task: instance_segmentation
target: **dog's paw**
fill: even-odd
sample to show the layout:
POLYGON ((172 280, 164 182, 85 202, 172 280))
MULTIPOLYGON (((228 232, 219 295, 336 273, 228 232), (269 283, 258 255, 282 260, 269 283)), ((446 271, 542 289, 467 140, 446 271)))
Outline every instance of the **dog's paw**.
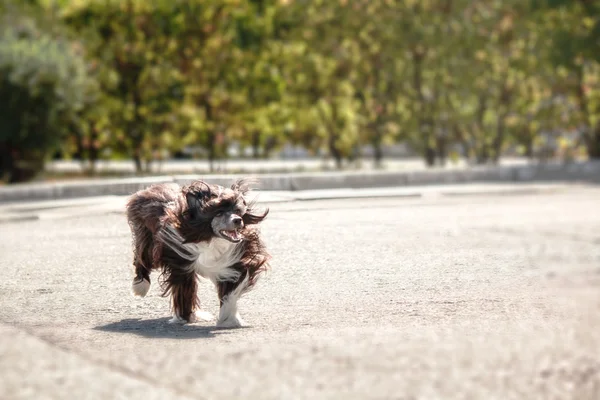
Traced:
POLYGON ((187 321, 179 316, 180 315, 173 315, 173 317, 167 322, 170 324, 178 324, 182 325, 188 323, 188 321, 187 321))
POLYGON ((230 315, 223 319, 219 319, 217 322, 216 326, 219 328, 240 328, 245 326, 246 325, 244 321, 239 314, 234 314, 236 315, 230 315))
POLYGON ((137 297, 145 297, 148 292, 150 288, 150 283, 148 280, 141 278, 134 278, 132 284, 132 294, 137 297))
POLYGON ((215 318, 213 314, 207 311, 200 310, 196 311, 191 315, 190 322, 207 322, 214 321, 215 318))

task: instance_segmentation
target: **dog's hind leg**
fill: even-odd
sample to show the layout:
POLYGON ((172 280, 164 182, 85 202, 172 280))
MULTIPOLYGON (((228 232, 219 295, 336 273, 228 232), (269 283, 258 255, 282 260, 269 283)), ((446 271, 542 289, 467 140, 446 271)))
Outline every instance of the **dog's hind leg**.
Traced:
POLYGON ((137 232, 134 233, 134 259, 133 263, 135 276, 132 283, 132 291, 135 296, 144 297, 149 290, 151 282, 150 279, 150 274, 153 264, 152 250, 153 246, 151 232, 141 227, 137 232))
POLYGON ((138 261, 137 256, 134 260, 135 276, 132 283, 132 293, 136 296, 141 297, 145 297, 149 290, 151 284, 150 279, 150 272, 142 263, 138 261))

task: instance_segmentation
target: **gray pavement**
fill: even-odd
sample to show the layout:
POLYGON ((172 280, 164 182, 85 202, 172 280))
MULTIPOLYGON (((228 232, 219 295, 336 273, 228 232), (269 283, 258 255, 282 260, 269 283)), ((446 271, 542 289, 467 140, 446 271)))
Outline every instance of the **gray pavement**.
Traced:
MULTIPOLYGON (((160 297, 156 284, 145 299, 133 299, 129 292, 132 273, 129 230, 116 198, 97 199, 95 204, 46 204, 28 209, 53 218, 0 222, 0 399, 144 399, 149 398, 270 399, 600 399, 600 186, 566 186, 524 191, 462 191, 452 187, 418 196, 388 195, 335 196, 326 200, 313 193, 311 201, 292 199, 270 201, 271 214, 262 229, 273 256, 273 270, 240 303, 242 315, 251 326, 240 330, 216 330, 213 322, 178 326, 168 325, 168 300, 160 297)), ((210 285, 202 283, 201 300, 207 311, 217 311, 216 295, 210 285)))

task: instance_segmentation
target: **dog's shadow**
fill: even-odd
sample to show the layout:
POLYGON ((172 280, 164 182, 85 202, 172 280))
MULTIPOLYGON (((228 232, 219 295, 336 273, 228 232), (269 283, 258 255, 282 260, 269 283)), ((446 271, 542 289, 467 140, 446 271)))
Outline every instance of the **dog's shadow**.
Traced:
POLYGON ((218 328, 215 326, 205 326, 193 324, 182 325, 169 323, 170 317, 163 318, 144 320, 138 318, 132 319, 124 319, 120 321, 98 326, 93 329, 96 330, 114 333, 131 334, 151 338, 168 338, 187 339, 210 338, 224 334, 228 334, 235 330, 244 328, 228 329, 218 328))

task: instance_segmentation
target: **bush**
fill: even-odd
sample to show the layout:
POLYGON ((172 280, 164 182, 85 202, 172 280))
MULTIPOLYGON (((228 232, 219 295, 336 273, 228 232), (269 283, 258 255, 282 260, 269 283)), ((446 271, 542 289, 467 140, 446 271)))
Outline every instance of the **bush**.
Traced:
POLYGON ((0 32, 0 177, 12 182, 20 182, 32 179, 43 168, 45 160, 59 147, 74 116, 83 105, 85 89, 87 82, 85 61, 74 50, 73 43, 37 31, 33 24, 21 21, 0 32))

